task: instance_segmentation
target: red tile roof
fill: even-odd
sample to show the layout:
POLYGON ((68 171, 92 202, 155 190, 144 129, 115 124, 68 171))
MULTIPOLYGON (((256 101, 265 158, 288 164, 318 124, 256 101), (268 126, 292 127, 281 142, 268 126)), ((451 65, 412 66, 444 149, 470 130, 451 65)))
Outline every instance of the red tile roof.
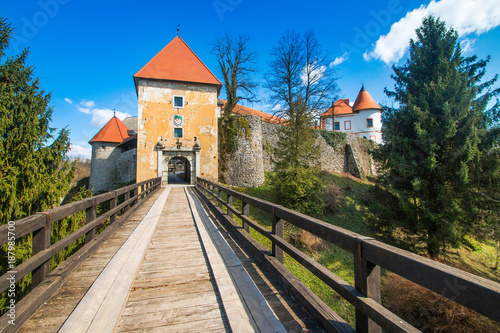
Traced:
POLYGON ((373 99, 369 93, 363 85, 358 95, 352 108, 353 111, 355 112, 363 110, 371 109, 375 109, 382 110, 382 109, 373 99))
POLYGON ((157 54, 140 70, 134 76, 134 81, 138 78, 145 78, 177 81, 201 83, 217 85, 219 90, 222 84, 210 70, 205 65, 191 49, 178 35, 157 54))
MULTIPOLYGON (((233 113, 241 115, 249 115, 256 116, 260 118, 265 122, 275 124, 279 124, 287 122, 282 118, 257 110, 244 106, 237 104, 235 108, 233 109, 233 113)), ((223 102, 222 109, 226 103, 226 101, 222 99, 219 100, 223 102)))
MULTIPOLYGON (((337 100, 334 104, 334 111, 335 115, 346 114, 354 113, 350 105, 349 104, 349 100, 348 98, 346 99, 341 99, 337 100)), ((331 107, 320 116, 322 117, 331 116, 332 114, 332 107, 331 107)))
POLYGON ((104 126, 88 143, 100 142, 121 143, 130 136, 127 133, 128 129, 126 125, 116 117, 112 117, 104 126))

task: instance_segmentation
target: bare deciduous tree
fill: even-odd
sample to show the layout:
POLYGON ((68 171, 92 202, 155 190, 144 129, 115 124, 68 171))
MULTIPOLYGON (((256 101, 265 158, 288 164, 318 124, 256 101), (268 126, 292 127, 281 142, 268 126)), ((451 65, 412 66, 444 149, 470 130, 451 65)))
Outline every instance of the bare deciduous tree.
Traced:
POLYGON ((338 89, 336 82, 337 78, 335 69, 331 63, 328 53, 323 50, 312 31, 306 31, 303 35, 292 30, 288 30, 271 52, 273 59, 270 65, 270 70, 266 76, 266 87, 270 92, 270 99, 275 106, 280 106, 279 114, 286 118, 295 113, 293 109, 298 99, 302 99, 308 113, 317 114, 327 107, 336 96, 338 89))
POLYGON ((242 35, 234 37, 227 33, 224 37, 215 40, 213 44, 211 53, 216 56, 219 67, 220 73, 223 79, 227 97, 227 102, 224 107, 223 112, 223 117, 226 118, 240 101, 245 100, 251 102, 258 101, 254 91, 257 85, 252 79, 252 74, 256 72, 255 67, 256 53, 251 50, 249 46, 250 37, 242 35))

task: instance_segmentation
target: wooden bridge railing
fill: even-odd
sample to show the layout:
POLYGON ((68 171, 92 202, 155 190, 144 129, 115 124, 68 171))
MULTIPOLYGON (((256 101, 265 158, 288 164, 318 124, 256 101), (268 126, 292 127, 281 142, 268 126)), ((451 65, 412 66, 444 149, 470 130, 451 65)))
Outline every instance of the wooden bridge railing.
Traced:
MULTIPOLYGON (((272 254, 263 256, 268 262, 277 261, 283 262, 283 251, 292 257, 354 306, 356 310, 356 331, 361 332, 381 332, 383 327, 386 332, 419 331, 381 305, 380 267, 382 267, 492 319, 500 323, 500 284, 448 266, 344 229, 266 201, 243 194, 214 182, 197 178, 197 188, 206 198, 214 202, 214 207, 230 222, 237 226, 233 219, 233 214, 242 221, 241 234, 248 238, 249 234, 242 232, 242 229, 248 232, 249 226, 272 242, 272 254), (287 242, 283 238, 283 225, 284 221, 309 232, 316 236, 352 253, 354 257, 355 286, 351 285, 287 242), (249 205, 272 215, 272 231, 268 230, 249 218, 249 205), (233 205, 233 198, 240 200, 242 204, 241 211, 233 205), (227 215, 222 210, 223 206, 227 207, 227 215)), ((338 318, 326 315, 324 309, 312 308, 307 302, 307 296, 299 295, 296 299, 315 316, 320 316, 320 323, 327 331, 348 331, 353 328, 346 328, 345 322, 339 323, 338 318)), ((291 282, 290 286, 295 293, 300 289, 291 282)), ((326 306, 323 302, 319 307, 326 306)))
POLYGON ((123 211, 123 218, 131 207, 148 196, 161 185, 159 177, 148 180, 89 198, 68 204, 9 223, 0 227, 0 246, 4 244, 12 245, 15 240, 32 233, 32 256, 18 266, 7 268, 7 273, 0 277, 0 294, 8 289, 14 281, 7 279, 15 272, 15 283, 31 272, 32 276, 31 290, 42 283, 50 271, 50 261, 52 257, 85 234, 85 244, 89 243, 95 238, 96 228, 110 218, 110 225, 117 221, 117 214, 123 211), (62 239, 50 245, 51 227, 53 223, 84 210, 86 214, 85 225, 62 239), (108 201, 110 206, 110 210, 97 217, 97 206, 108 201), (121 204, 117 205, 120 200, 124 200, 121 204))

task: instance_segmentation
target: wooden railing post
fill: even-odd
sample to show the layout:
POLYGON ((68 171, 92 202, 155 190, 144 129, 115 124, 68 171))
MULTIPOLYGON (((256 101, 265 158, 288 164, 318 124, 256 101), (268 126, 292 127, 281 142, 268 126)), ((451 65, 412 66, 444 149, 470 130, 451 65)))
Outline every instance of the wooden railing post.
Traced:
MULTIPOLYGON (((276 207, 272 207, 272 233, 281 238, 283 238, 283 220, 279 218, 276 214, 276 207)), ((274 242, 272 242, 272 255, 282 263, 283 263, 283 250, 274 242)))
MULTIPOLYGON (((362 243, 366 240, 373 239, 368 237, 356 237, 356 251, 354 255, 355 288, 363 295, 371 298, 377 302, 381 303, 380 267, 363 259, 362 256, 362 243)), ((359 332, 382 333, 382 328, 375 323, 359 310, 356 310, 355 314, 356 316, 356 331, 359 332)))
MULTIPOLYGON (((138 194, 138 187, 135 187, 134 191, 133 189, 133 195, 135 198, 138 194)), ((137 198, 133 201, 133 205, 137 204, 138 200, 138 198, 137 198)))
MULTIPOLYGON (((37 231, 33 232, 32 243, 32 255, 34 255, 41 251, 47 249, 50 245, 51 226, 50 217, 50 213, 38 213, 44 215, 46 219, 46 223, 45 227, 37 231)), ((50 271, 50 260, 49 260, 40 266, 32 271, 32 289, 39 285, 47 275, 50 271)))
MULTIPOLYGON (((124 197, 124 201, 126 201, 130 199, 130 192, 128 189, 125 193, 124 197)), ((125 206, 124 209, 124 213, 128 211, 129 209, 130 204, 129 204, 125 206)))
POLYGON ((218 195, 220 199, 219 200, 219 206, 222 210, 223 208, 223 200, 222 198, 224 193, 220 188, 218 191, 218 195))
MULTIPOLYGON (((242 214, 248 217, 250 215, 249 208, 250 206, 247 202, 246 204, 243 197, 242 200, 242 214)), ((245 231, 249 232, 249 225, 247 224, 242 220, 242 226, 245 231)))
MULTIPOLYGON (((228 193, 227 200, 228 205, 232 207, 233 205, 233 197, 229 194, 228 193)), ((231 210, 228 207, 228 216, 232 219, 234 219, 234 216, 231 210)))
MULTIPOLYGON (((92 206, 86 209, 86 224, 95 220, 96 216, 96 201, 94 198, 92 201, 92 206)), ((92 230, 86 233, 85 240, 85 244, 86 244, 92 240, 95 236, 96 231, 94 227, 92 230)))
MULTIPOLYGON (((117 194, 115 190, 114 193, 114 198, 110 200, 110 210, 114 209, 116 207, 117 201, 117 194)), ((117 213, 116 215, 116 213, 112 215, 111 215, 110 219, 110 223, 114 223, 116 220, 117 213)))

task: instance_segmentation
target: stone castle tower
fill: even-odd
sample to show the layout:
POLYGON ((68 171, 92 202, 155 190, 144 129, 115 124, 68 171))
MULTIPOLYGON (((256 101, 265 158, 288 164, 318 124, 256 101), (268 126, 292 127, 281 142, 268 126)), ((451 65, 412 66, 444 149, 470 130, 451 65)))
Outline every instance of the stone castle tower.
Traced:
MULTIPOLYGON (((136 136, 133 130, 129 130, 127 126, 114 115, 104 126, 89 142, 92 147, 92 154, 91 171, 89 181, 89 188, 97 192, 103 192, 112 190, 121 184, 130 182, 135 179, 135 172, 136 136)), ((127 118, 132 123, 136 118, 127 118)))
POLYGON ((217 100, 222 84, 178 35, 134 75, 134 79, 138 100, 137 161, 137 182, 160 176, 165 184, 168 173, 168 162, 173 158, 183 161, 188 181, 193 185, 197 176, 218 181, 217 100))

